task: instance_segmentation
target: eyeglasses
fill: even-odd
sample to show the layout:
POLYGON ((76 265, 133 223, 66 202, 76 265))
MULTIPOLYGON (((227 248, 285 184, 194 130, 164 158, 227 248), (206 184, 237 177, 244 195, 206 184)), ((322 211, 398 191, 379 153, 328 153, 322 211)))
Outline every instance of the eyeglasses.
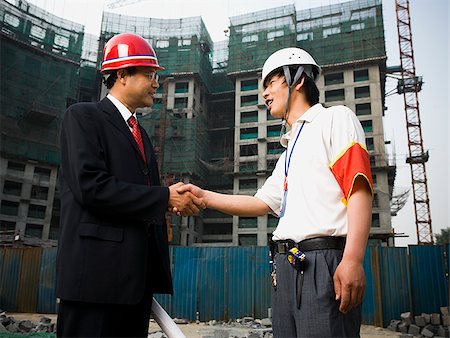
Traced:
POLYGON ((153 72, 145 73, 143 74, 149 78, 149 79, 154 81, 157 82, 159 81, 159 74, 155 71, 151 71, 153 72))

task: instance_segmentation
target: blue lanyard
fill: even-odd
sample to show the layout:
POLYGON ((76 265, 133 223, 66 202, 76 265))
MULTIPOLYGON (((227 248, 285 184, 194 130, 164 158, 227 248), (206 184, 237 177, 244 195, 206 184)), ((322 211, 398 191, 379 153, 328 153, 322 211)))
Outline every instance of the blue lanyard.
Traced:
POLYGON ((291 158, 293 152, 298 139, 301 132, 305 123, 305 121, 304 120, 297 135, 288 158, 287 160, 287 152, 286 150, 285 165, 285 172, 284 187, 285 192, 287 189, 287 183, 288 171, 290 166, 291 158))

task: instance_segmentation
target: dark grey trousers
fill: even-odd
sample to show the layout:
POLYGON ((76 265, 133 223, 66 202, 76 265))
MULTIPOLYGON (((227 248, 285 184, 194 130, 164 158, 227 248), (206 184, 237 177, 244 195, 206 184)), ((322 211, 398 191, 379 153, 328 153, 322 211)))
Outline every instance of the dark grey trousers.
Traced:
POLYGON ((343 315, 339 310, 339 304, 335 299, 335 295, 333 283, 333 276, 337 266, 342 258, 342 250, 318 250, 306 252, 306 256, 301 297, 300 309, 297 308, 297 296, 296 292, 299 286, 300 273, 291 266, 287 259, 285 254, 276 254, 274 260, 276 265, 277 287, 272 293, 273 317, 272 319, 274 338, 317 337, 323 338, 330 337, 360 337, 361 311, 360 306, 343 315))

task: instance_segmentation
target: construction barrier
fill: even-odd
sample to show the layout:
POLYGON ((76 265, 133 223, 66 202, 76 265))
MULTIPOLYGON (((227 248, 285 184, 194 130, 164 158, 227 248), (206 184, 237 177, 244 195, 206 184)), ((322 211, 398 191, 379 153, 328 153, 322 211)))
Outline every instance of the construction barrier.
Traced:
MULTIPOLYGON (((228 320, 251 316, 255 318, 268 318, 268 310, 271 306, 271 286, 269 272, 268 247, 170 247, 170 253, 173 270, 174 295, 156 295, 156 299, 171 316, 191 320, 228 320)), ((443 246, 410 246, 409 248, 383 247, 367 247, 363 268, 366 272, 367 286, 362 308, 363 323, 373 325, 386 327, 392 319, 399 319, 401 313, 409 311, 415 314, 438 312, 440 307, 449 305, 446 272, 445 251, 443 246)), ((55 276, 56 248, 15 248, 5 247, 0 249, 0 308, 7 311, 22 312, 55 313, 57 309, 55 290, 55 276)))

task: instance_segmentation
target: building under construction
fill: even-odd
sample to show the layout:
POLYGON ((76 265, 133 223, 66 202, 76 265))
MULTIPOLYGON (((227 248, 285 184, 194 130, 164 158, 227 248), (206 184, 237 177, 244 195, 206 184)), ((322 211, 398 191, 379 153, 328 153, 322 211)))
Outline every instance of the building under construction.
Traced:
POLYGON ((83 26, 57 17, 24 1, 9 1, 1 0, 0 12, 1 22, 1 145, 0 167, 1 171, 1 232, 9 238, 35 237, 45 239, 57 239, 58 219, 56 183, 59 162, 58 133, 62 114, 67 106, 77 101, 78 97, 80 64, 83 44, 83 26))
MULTIPOLYGON (((39 236, 43 239, 54 238, 52 228, 57 229, 58 209, 56 182, 58 160, 57 132, 62 115, 67 105, 78 100, 92 101, 106 94, 105 88, 100 88, 99 62, 104 44, 114 33, 131 32, 141 35, 155 47, 159 61, 165 68, 153 108, 139 110, 140 121, 152 139, 166 185, 179 181, 191 182, 211 190, 236 194, 254 194, 270 174, 283 149, 279 143, 281 120, 275 119, 268 113, 259 90, 262 65, 269 54, 283 47, 298 46, 310 52, 324 70, 318 81, 322 103, 326 105, 345 104, 357 114, 364 128, 373 172, 375 194, 372 222, 371 240, 389 245, 393 244, 390 207, 396 166, 386 153, 382 119, 384 107, 386 55, 381 0, 359 0, 299 11, 292 5, 231 17, 228 40, 213 43, 201 17, 166 19, 127 16, 104 12, 99 38, 85 35, 83 26, 57 18, 23 1, 1 0, 2 36, 2 80, 1 103, 2 114, 1 183, 1 230, 24 235, 39 236)), ((253 218, 231 216, 212 210, 204 210, 199 217, 170 217, 172 243, 176 245, 265 245, 278 220, 271 215, 253 218)))

